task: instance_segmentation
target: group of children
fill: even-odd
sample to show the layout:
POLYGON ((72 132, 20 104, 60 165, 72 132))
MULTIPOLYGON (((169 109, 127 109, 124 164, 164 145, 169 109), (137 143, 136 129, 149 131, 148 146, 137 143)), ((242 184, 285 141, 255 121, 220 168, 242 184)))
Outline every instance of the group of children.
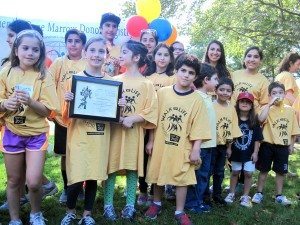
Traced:
POLYGON ((158 44, 153 50, 151 63, 147 55, 149 50, 143 43, 131 40, 121 45, 118 63, 125 73, 112 77, 102 71, 108 57, 106 41, 101 37, 93 37, 87 41, 85 35, 75 29, 66 32, 65 40, 68 51, 67 55, 56 60, 46 72, 44 64, 45 58, 45 46, 41 35, 33 30, 24 30, 18 34, 12 46, 9 65, 3 68, 0 73, 0 114, 2 121, 2 146, 8 179, 7 196, 11 220, 9 225, 21 225, 19 210, 20 191, 23 187, 25 177, 31 205, 30 225, 45 225, 45 220, 41 211, 41 189, 43 169, 48 141, 47 136, 49 129, 47 118, 55 121, 55 152, 62 155, 62 173, 64 181, 64 192, 67 210, 60 225, 70 225, 77 219, 76 210, 76 203, 84 185, 84 210, 80 223, 86 225, 97 224, 92 216, 92 212, 97 190, 97 181, 102 183, 104 190, 104 216, 107 220, 114 221, 118 218, 113 201, 115 183, 118 173, 126 174, 126 204, 121 213, 121 218, 132 221, 136 212, 135 206, 138 177, 145 177, 146 182, 153 185, 153 200, 145 214, 146 219, 155 219, 162 210, 162 197, 165 185, 174 185, 176 190, 176 208, 174 218, 179 224, 186 225, 193 224, 184 209, 194 212, 205 212, 210 210, 209 179, 213 177, 212 197, 214 202, 219 204, 232 203, 235 198, 235 189, 239 173, 243 170, 245 175, 244 192, 241 199, 241 205, 249 207, 251 202, 260 203, 263 198, 263 189, 268 172, 272 169, 276 174, 276 202, 285 205, 290 204, 289 200, 282 194, 284 175, 288 169, 288 156, 293 150, 296 135, 300 134, 299 126, 293 109, 283 104, 285 93, 285 86, 278 82, 274 82, 269 85, 269 102, 256 112, 254 103, 255 97, 249 92, 238 93, 236 102, 230 101, 234 91, 234 82, 226 76, 219 78, 218 70, 208 63, 202 63, 194 56, 187 54, 180 54, 175 61, 172 49, 164 44, 158 44), (69 106, 75 95, 71 91, 72 78, 74 74, 80 76, 119 81, 123 83, 123 96, 118 102, 122 112, 119 123, 73 118, 69 118, 69 106), (221 194, 225 163, 228 158, 231 162, 230 192, 224 200, 221 194), (249 193, 255 166, 260 171, 257 192, 251 200, 249 193), (149 158, 145 163, 145 153, 149 158), (211 99, 216 94, 216 100, 211 99))

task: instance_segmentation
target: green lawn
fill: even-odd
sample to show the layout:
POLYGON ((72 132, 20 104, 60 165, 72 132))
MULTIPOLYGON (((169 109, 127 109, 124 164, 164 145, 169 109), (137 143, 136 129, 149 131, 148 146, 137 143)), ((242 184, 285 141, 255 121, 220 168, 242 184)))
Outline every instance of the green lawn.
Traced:
MULTIPOLYGON (((270 174, 265 191, 265 200, 263 204, 259 205, 255 205, 250 209, 240 207, 238 203, 225 207, 215 207, 211 213, 199 215, 191 215, 194 224, 198 224, 213 225, 218 224, 227 225, 253 225, 270 224, 274 225, 285 224, 300 224, 300 208, 296 193, 300 191, 300 178, 295 178, 287 177, 284 192, 295 203, 290 207, 285 207, 274 204, 274 173, 270 174)), ((60 221, 64 214, 65 210, 64 206, 60 205, 58 201, 60 193, 55 196, 49 197, 43 201, 42 210, 48 221, 47 225, 59 225, 60 221)), ((136 224, 176 224, 173 218, 174 208, 174 203, 165 201, 163 204, 163 212, 159 217, 156 222, 151 222, 144 220, 143 215, 145 209, 139 208, 136 219, 136 224)), ((56 182, 61 191, 62 185, 60 174, 60 157, 54 157, 51 153, 49 153, 45 168, 47 176, 56 182)), ((94 217, 98 224, 131 224, 121 220, 115 223, 109 223, 104 220, 102 216, 103 210, 103 190, 99 186, 94 211, 94 217)), ((120 177, 117 183, 115 199, 116 212, 120 212, 125 203, 125 198, 123 197, 124 179, 120 177)), ((4 202, 5 198, 6 174, 2 155, 0 155, 0 202, 4 202)), ((300 177, 300 150, 297 153, 291 156, 290 165, 291 171, 296 172, 300 177)), ((24 224, 29 224, 27 222, 30 209, 29 205, 21 209, 21 216, 24 224)), ((9 216, 7 212, 0 212, 0 225, 8 224, 9 216)), ((78 214, 82 213, 83 203, 78 203, 78 214)), ((223 186, 228 185, 228 172, 226 172, 226 179, 223 186)), ((255 190, 251 190, 253 195, 255 190)))

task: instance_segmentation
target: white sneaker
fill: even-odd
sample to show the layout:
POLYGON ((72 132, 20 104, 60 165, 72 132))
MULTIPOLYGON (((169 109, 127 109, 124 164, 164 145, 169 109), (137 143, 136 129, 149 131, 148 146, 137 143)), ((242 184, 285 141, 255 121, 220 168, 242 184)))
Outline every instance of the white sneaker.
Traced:
POLYGON ((63 204, 67 202, 67 195, 66 190, 63 190, 63 191, 60 196, 59 201, 62 205, 63 204))
POLYGON ((226 203, 230 204, 234 202, 235 198, 235 194, 233 193, 229 193, 224 200, 225 200, 226 203))
POLYGON ((23 224, 21 220, 11 220, 8 225, 23 225, 23 224))
POLYGON ((36 212, 38 213, 30 214, 30 225, 46 225, 45 222, 46 221, 41 212, 36 212))
POLYGON ((275 198, 275 203, 282 204, 280 205, 288 206, 292 204, 291 201, 286 198, 286 196, 282 195, 278 196, 275 198))
POLYGON ((241 196, 240 203, 240 205, 245 207, 250 208, 252 207, 251 198, 250 196, 241 196))
POLYGON ((262 202, 263 198, 263 194, 261 193, 257 193, 259 192, 255 193, 255 194, 252 199, 252 202, 258 204, 260 204, 262 202))
POLYGON ((76 219, 76 214, 69 212, 68 214, 67 212, 61 222, 61 225, 72 225, 73 223, 76 219))

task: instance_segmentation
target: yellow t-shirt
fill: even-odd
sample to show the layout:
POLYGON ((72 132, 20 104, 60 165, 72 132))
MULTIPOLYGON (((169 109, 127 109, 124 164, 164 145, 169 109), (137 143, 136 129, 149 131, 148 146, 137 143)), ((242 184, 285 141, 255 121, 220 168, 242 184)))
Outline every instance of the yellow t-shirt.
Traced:
POLYGON ((127 102, 122 114, 123 116, 138 115, 144 118, 145 122, 143 123, 135 123, 132 129, 124 128, 120 124, 112 123, 111 126, 111 136, 108 171, 109 174, 115 172, 122 170, 133 170, 138 171, 138 176, 143 176, 144 156, 144 129, 155 129, 157 122, 157 97, 153 83, 143 76, 138 76, 130 77, 123 74, 114 77, 115 80, 123 82, 123 93, 127 102))
POLYGON ((158 98, 159 108, 158 125, 155 131, 154 147, 151 156, 149 156, 148 167, 146 179, 147 183, 156 183, 160 185, 170 184, 178 186, 182 186, 191 185, 196 183, 195 172, 195 166, 190 163, 189 157, 192 146, 194 140, 199 140, 206 141, 211 139, 211 133, 207 110, 204 102, 200 95, 196 92, 191 92, 190 94, 180 95, 174 91, 173 86, 161 88, 158 92, 158 98))
MULTIPOLYGON (((107 179, 107 171, 109 150, 110 138, 110 123, 96 120, 73 118, 68 118, 68 108, 69 104, 64 104, 64 107, 62 115, 64 121, 67 121, 67 137, 66 160, 66 169, 68 180, 68 185, 87 180, 95 180, 102 181, 107 179)), ((111 80, 110 76, 106 76, 101 79, 107 79, 111 80)), ((83 73, 80 73, 76 76, 87 76, 83 73)), ((71 86, 71 79, 69 79, 69 86, 71 86)), ((100 79, 99 77, 94 79, 100 79)))
MULTIPOLYGON (((54 112, 59 112, 60 108, 55 90, 55 85, 51 77, 47 76, 42 80, 38 79, 40 73, 32 70, 26 71, 21 70, 17 67, 6 67, 0 71, 0 101, 7 99, 14 94, 15 87, 21 90, 26 90, 30 95, 33 100, 38 101, 44 105, 48 109, 54 112)), ((31 108, 29 106, 21 105, 17 111, 13 112, 3 112, 0 116, 4 119, 6 127, 15 134, 23 136, 29 136, 38 135, 49 131, 49 126, 48 122, 44 116, 38 114, 31 108)))
POLYGON ((104 75, 105 74, 111 76, 115 76, 119 74, 119 71, 120 67, 118 62, 120 54, 121 47, 117 45, 113 45, 115 46, 107 46, 109 52, 104 64, 102 67, 102 71, 104 75))
POLYGON ((232 105, 228 103, 228 105, 224 106, 215 101, 214 103, 214 107, 216 115, 216 121, 217 141, 217 145, 224 145, 231 141, 235 138, 242 136, 242 133, 239 127, 238 121, 238 117, 235 109, 232 105))
MULTIPOLYGON (((73 75, 78 73, 84 70, 86 65, 86 61, 84 59, 76 60, 69 60, 67 56, 63 56, 56 59, 51 65, 48 71, 49 73, 52 77, 55 83, 58 98, 61 108, 63 107, 64 101, 64 96, 66 91, 68 87, 68 83, 69 79, 71 79, 73 75)), ((55 118, 56 122, 60 124, 62 126, 67 126, 63 123, 62 119, 61 114, 60 112, 55 118)))
POLYGON ((281 105, 283 106, 271 106, 271 107, 269 111, 268 116, 263 126, 263 133, 264 139, 263 141, 271 144, 286 145, 290 145, 291 141, 291 136, 300 134, 300 129, 297 120, 295 112, 290 106, 286 105, 281 105))
POLYGON ((247 92, 245 91, 252 93, 254 96, 254 104, 256 112, 258 112, 260 107, 268 103, 269 99, 268 96, 268 87, 269 83, 268 79, 264 76, 262 74, 258 73, 254 75, 250 75, 245 73, 245 70, 238 70, 238 71, 233 72, 231 77, 234 84, 234 88, 235 88, 232 98, 232 103, 235 104, 238 96, 240 92, 247 92))
MULTIPOLYGON (((286 71, 282 72, 275 77, 275 81, 277 81, 285 85, 285 91, 287 91, 289 90, 293 92, 293 95, 295 98, 298 97, 299 92, 299 88, 298 87, 295 79, 293 75, 293 74, 290 73, 286 71)), ((284 100, 284 104, 286 104, 292 106, 293 102, 290 102, 286 97, 284 100)))
POLYGON ((176 79, 177 80, 175 75, 169 76, 165 74, 152 73, 154 74, 147 76, 147 78, 152 81, 156 91, 163 87, 170 86, 176 83, 176 79))

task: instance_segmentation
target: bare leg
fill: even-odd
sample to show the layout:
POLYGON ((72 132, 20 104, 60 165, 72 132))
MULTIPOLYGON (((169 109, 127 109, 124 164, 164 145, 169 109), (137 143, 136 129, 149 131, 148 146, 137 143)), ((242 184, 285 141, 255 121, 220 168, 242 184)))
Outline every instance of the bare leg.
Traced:
POLYGON ((184 211, 184 207, 186 199, 187 190, 187 186, 176 186, 176 211, 184 211))
POLYGON ((233 171, 231 172, 230 183, 230 193, 235 193, 235 189, 237 184, 240 171, 233 171))
POLYGON ((284 179, 284 175, 276 173, 276 179, 275 177, 276 187, 276 195, 280 195, 282 194, 284 179))
POLYGON ((246 172, 245 170, 244 175, 244 195, 247 196, 249 195, 250 190, 252 183, 252 173, 250 172, 246 172))
POLYGON ((35 213, 40 211, 42 198, 41 193, 42 178, 45 159, 46 151, 27 151, 26 154, 26 166, 27 164, 26 173, 26 181, 29 191, 29 195, 31 207, 31 213, 35 213))
POLYGON ((264 187, 265 183, 268 173, 269 172, 260 172, 259 174, 258 181, 258 185, 257 190, 258 192, 262 192, 264 187))
POLYGON ((21 153, 17 154, 4 154, 4 157, 7 174, 7 199, 9 206, 9 212, 11 220, 15 220, 19 219, 20 196, 20 190, 25 188, 24 187, 24 183, 22 181, 22 176, 24 176, 25 166, 25 155, 24 153, 21 153))

